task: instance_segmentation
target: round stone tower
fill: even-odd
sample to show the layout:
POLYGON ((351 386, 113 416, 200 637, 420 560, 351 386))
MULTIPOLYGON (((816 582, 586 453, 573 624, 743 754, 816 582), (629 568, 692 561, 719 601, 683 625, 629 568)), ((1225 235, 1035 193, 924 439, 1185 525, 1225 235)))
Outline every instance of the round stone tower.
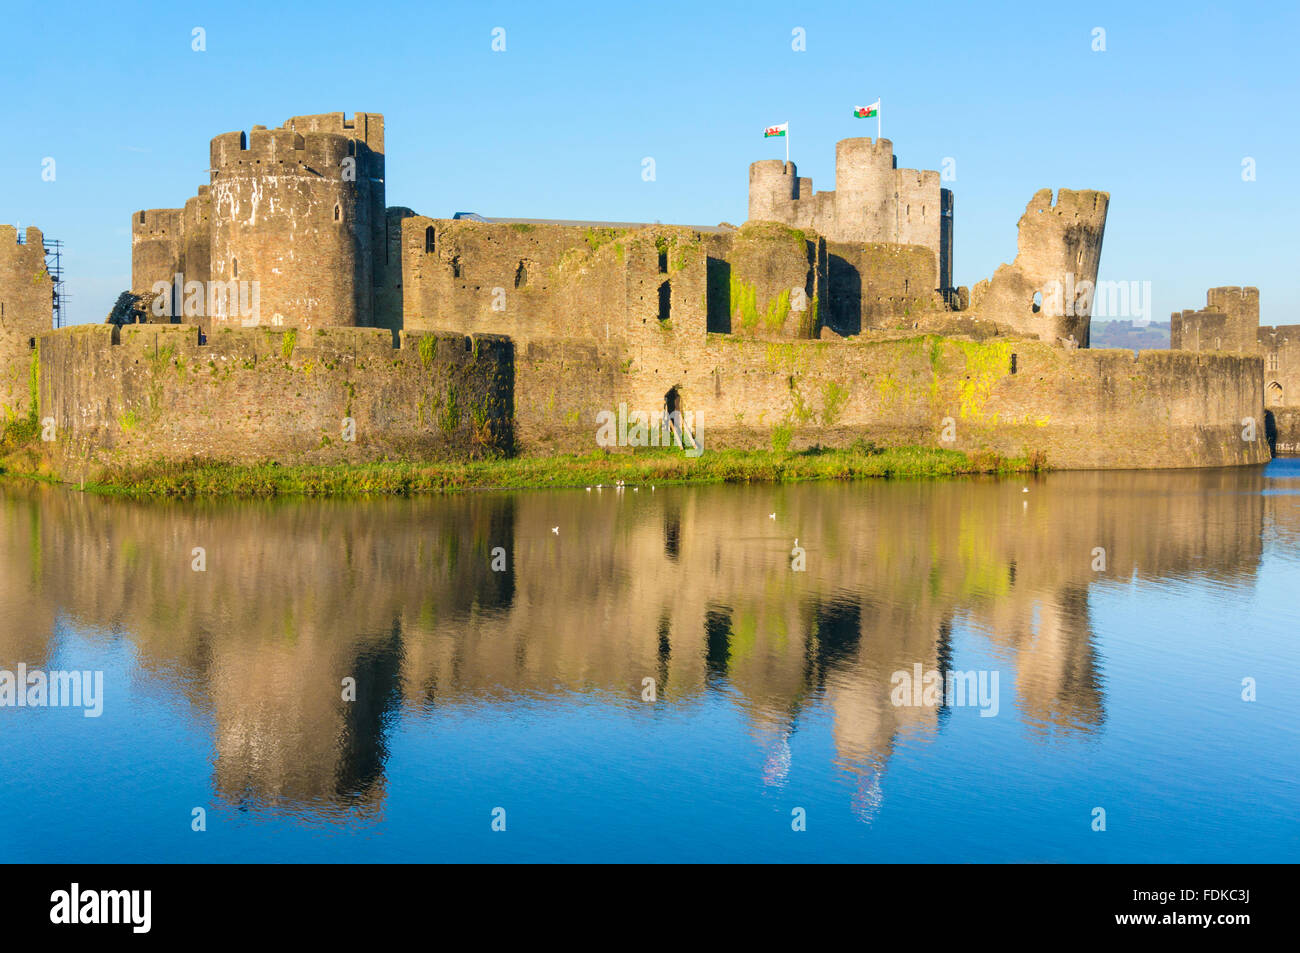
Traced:
POLYGON ((211 283, 222 283, 229 291, 217 295, 211 320, 214 327, 258 324, 285 327, 357 326, 370 324, 372 227, 368 196, 369 179, 357 174, 356 140, 341 134, 255 127, 249 136, 239 131, 221 135, 211 140, 211 283))
POLYGON ((795 163, 772 159, 752 162, 749 169, 749 194, 748 221, 773 221, 788 222, 792 220, 791 203, 797 192, 798 177, 795 163))
POLYGON ((833 226, 827 230, 827 238, 837 241, 870 242, 897 242, 897 228, 893 147, 891 140, 864 137, 839 140, 836 147, 836 182, 833 226))

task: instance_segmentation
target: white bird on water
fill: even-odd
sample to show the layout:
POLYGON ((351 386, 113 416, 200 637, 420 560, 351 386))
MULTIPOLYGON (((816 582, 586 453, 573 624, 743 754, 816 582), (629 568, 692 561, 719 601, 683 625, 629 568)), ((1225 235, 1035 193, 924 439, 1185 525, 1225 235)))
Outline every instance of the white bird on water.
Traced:
POLYGON ((769 518, 773 520, 777 519, 776 518, 776 513, 774 512, 770 514, 769 513, 769 518))
POLYGON ((554 534, 558 535, 559 531, 559 528, 560 527, 556 526, 552 528, 553 535, 554 534))

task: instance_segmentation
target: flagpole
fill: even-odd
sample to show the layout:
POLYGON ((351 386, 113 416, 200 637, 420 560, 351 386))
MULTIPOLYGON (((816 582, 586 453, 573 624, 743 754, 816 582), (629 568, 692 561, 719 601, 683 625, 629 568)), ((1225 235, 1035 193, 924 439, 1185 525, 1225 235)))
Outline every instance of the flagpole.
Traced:
POLYGON ((876 111, 878 123, 877 138, 878 143, 881 138, 881 110, 879 106, 876 111))
POLYGON ((788 168, 789 162, 789 141, 790 137, 789 128, 789 123, 787 122, 787 127, 786 134, 784 138, 786 138, 786 164, 788 168))

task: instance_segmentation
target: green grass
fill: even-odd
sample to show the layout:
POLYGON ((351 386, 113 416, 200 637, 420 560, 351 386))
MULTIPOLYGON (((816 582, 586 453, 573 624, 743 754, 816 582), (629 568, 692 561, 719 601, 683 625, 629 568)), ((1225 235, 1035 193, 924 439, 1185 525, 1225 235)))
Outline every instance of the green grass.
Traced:
POLYGON ((437 462, 389 462, 309 466, 250 465, 242 466, 198 461, 116 469, 84 488, 95 493, 136 498, 297 497, 351 497, 412 494, 484 489, 583 487, 624 481, 628 486, 656 484, 781 483, 872 478, 928 478, 1041 470, 1041 461, 918 447, 880 448, 859 442, 854 448, 841 450, 769 451, 707 451, 699 458, 688 458, 678 450, 646 449, 632 453, 576 455, 437 462))

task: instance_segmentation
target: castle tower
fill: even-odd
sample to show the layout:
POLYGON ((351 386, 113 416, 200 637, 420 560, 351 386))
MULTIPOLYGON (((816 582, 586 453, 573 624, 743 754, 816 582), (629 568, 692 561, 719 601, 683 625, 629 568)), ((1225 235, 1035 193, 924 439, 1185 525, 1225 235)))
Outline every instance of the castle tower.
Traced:
MULTIPOLYGON (((834 219, 825 233, 829 240, 843 242, 869 242, 898 243, 893 146, 890 140, 864 137, 840 140, 836 146, 836 184, 834 204, 834 219)), ((936 200, 935 217, 937 222, 938 210, 936 200)))
MULTIPOLYGON (((255 283, 256 314, 239 313, 232 294, 219 295, 212 321, 213 326, 251 324, 310 328, 333 325, 364 326, 372 323, 374 292, 374 160, 363 140, 336 132, 297 132, 290 128, 271 130, 256 125, 249 136, 239 131, 218 136, 211 141, 211 236, 210 279, 242 293, 243 283, 255 283)), ((381 143, 382 131, 369 133, 381 143)))
POLYGON ((186 282, 198 281, 206 284, 210 277, 211 233, 211 198, 209 185, 200 185, 196 196, 187 200, 181 214, 182 236, 181 240, 183 273, 186 282))
POLYGON ((0 421, 25 416, 32 410, 32 368, 37 336, 51 330, 53 322, 53 283, 45 264, 45 251, 42 232, 34 227, 27 228, 24 241, 20 242, 17 229, 10 225, 0 225, 0 421))
POLYGON ((322 132, 344 136, 354 142, 355 172, 360 193, 368 197, 360 213, 360 221, 368 223, 370 234, 368 247, 372 250, 370 304, 366 310, 372 317, 367 323, 376 326, 389 326, 392 316, 379 316, 378 301, 386 284, 385 269, 387 259, 384 253, 388 239, 385 176, 385 128, 383 114, 358 112, 349 121, 343 112, 290 117, 281 127, 301 133, 322 132))
MULTIPOLYGON (((751 163, 749 170, 749 196, 748 221, 774 221, 792 224, 794 220, 792 201, 799 196, 799 180, 795 164, 773 159, 751 163)), ((811 180, 805 179, 808 184, 811 192, 811 180)))
POLYGON ((131 289, 136 290, 150 290, 157 281, 173 282, 175 274, 183 271, 184 246, 183 231, 184 209, 149 209, 135 212, 132 216, 132 272, 131 289))

